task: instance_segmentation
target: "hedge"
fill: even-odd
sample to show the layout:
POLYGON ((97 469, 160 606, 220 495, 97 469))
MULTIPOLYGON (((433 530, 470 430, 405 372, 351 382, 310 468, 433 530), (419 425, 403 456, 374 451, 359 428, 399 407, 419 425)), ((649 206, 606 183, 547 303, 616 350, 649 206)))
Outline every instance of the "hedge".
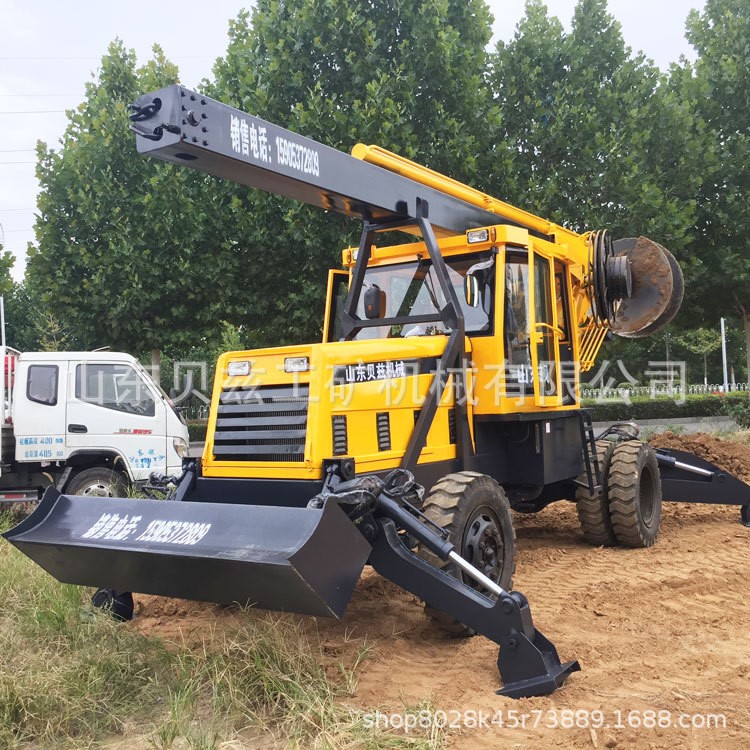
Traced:
POLYGON ((203 420, 190 420, 188 423, 188 429, 190 442, 204 442, 207 428, 207 421, 203 420))
POLYGON ((670 419, 708 417, 729 415, 735 409, 740 409, 748 405, 748 394, 729 394, 727 395, 703 395, 687 396, 683 403, 676 403, 674 399, 666 398, 632 398, 629 404, 622 401, 614 402, 598 402, 584 400, 583 406, 590 411, 592 420, 596 422, 606 422, 653 419, 666 420, 670 419))

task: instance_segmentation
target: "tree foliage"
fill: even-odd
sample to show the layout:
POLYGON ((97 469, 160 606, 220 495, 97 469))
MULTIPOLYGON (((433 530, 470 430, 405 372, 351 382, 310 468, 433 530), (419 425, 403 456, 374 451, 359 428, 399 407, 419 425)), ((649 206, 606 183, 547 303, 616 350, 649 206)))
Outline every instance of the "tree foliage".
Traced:
MULTIPOLYGON (((347 151, 358 141, 378 144, 461 179, 478 182, 493 108, 485 83, 486 48, 490 35, 490 16, 483 0, 381 0, 353 5, 345 0, 300 0, 294 3, 259 0, 251 18, 244 12, 230 24, 228 54, 215 65, 215 81, 210 93, 219 99, 333 147, 347 151)), ((359 240, 360 224, 276 197, 236 186, 231 207, 237 232, 237 252, 241 256, 248 301, 244 321, 266 343, 315 339, 320 335, 325 269, 339 265, 341 249, 359 240)))
POLYGON ((557 18, 549 18, 542 0, 529 0, 513 41, 498 44, 493 61, 493 81, 501 111, 499 138, 512 144, 510 171, 516 176, 512 198, 522 206, 576 230, 608 228, 617 236, 651 234, 677 252, 685 245, 693 222, 697 181, 696 165, 691 146, 691 112, 667 86, 663 74, 641 55, 634 55, 624 42, 618 22, 608 13, 606 0, 581 0, 576 7, 571 32, 566 34, 557 18))
MULTIPOLYGON (((687 298, 676 327, 712 326, 718 315, 740 315, 750 339, 750 8, 746 0, 707 0, 704 11, 689 15, 687 36, 698 52, 698 62, 674 64, 668 76, 627 46, 605 0, 579 0, 569 33, 539 0, 529 0, 514 38, 487 53, 492 21, 485 0, 375 0, 353 4, 344 0, 258 0, 252 13, 243 12, 230 23, 227 49, 203 90, 211 96, 346 152, 358 141, 377 144, 576 230, 607 228, 616 236, 649 235, 674 251, 687 273, 687 298)), ((341 248, 359 241, 359 223, 275 196, 217 180, 195 171, 137 157, 127 120, 127 104, 138 95, 176 81, 178 71, 156 47, 152 61, 137 69, 133 52, 114 41, 56 149, 38 144, 40 184, 38 246, 31 251, 24 287, 7 286, 9 303, 34 321, 17 327, 18 340, 38 342, 58 327, 76 347, 109 345, 139 353, 162 347, 173 357, 210 350, 230 331, 240 331, 247 347, 316 339, 320 333, 326 268, 339 265, 341 248)), ((609 343, 607 352, 643 366, 665 346, 659 341, 609 343)), ((703 354, 688 334, 682 347, 698 363, 703 354)), ((0 288, 7 273, 8 253, 0 255, 0 288)))
POLYGON ((698 316, 739 315, 744 322, 748 373, 750 369, 750 5, 745 0, 707 0, 703 13, 691 12, 687 24, 687 37, 699 56, 695 64, 676 72, 683 96, 689 101, 700 120, 699 126, 704 137, 702 180, 699 192, 697 230, 690 254, 697 259, 690 268, 689 300, 698 316))
POLYGON ((219 327, 213 311, 229 307, 217 291, 233 279, 237 265, 222 239, 220 212, 212 209, 220 195, 210 177, 137 156, 132 134, 128 130, 128 105, 137 95, 177 80, 177 70, 155 46, 153 61, 136 71, 134 54, 117 41, 110 45, 96 80, 87 84, 85 101, 69 115, 69 123, 58 150, 38 144, 38 177, 42 186, 36 230, 39 246, 30 253, 26 278, 30 293, 85 348, 105 345, 136 352, 161 348, 166 341, 183 346, 219 327))

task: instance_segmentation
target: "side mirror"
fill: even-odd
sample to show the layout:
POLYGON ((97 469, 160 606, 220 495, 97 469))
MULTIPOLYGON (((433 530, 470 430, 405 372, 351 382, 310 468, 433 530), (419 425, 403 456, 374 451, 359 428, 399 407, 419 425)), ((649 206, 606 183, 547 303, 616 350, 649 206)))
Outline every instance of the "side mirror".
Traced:
POLYGON ((372 284, 364 293, 363 297, 365 317, 370 320, 384 317, 386 305, 386 297, 385 292, 380 289, 376 284, 372 284))
POLYGON ((477 308, 480 303, 480 290, 478 278, 475 274, 468 272, 464 278, 464 292, 466 303, 473 308, 477 308))
POLYGON ((464 289, 465 301, 470 307, 475 308, 480 307, 480 276, 482 285, 486 283, 492 271, 495 261, 494 253, 490 259, 476 263, 469 268, 464 278, 464 289))

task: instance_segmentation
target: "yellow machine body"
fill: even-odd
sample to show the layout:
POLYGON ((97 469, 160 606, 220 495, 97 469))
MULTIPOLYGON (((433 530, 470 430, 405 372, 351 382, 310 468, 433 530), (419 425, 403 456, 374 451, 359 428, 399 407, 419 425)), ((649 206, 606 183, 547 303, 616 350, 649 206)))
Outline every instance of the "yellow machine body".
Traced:
MULTIPOLYGON (((447 335, 439 326, 427 327, 420 335, 404 336, 404 331, 376 329, 361 340, 335 341, 336 271, 329 280, 324 343, 227 353, 218 360, 202 468, 205 477, 320 479, 323 460, 338 455, 355 456, 358 472, 382 472, 398 467, 433 379, 430 366, 418 367, 418 363, 436 363, 445 348, 447 335), (216 435, 222 433, 218 411, 223 394, 239 389, 250 392, 273 386, 287 386, 299 390, 299 399, 308 401, 304 451, 298 451, 293 461, 276 454, 235 458, 215 453, 216 435), (337 419, 346 421, 346 444, 337 444, 333 426, 337 419), (288 361, 309 363, 302 371, 289 372, 288 361), (388 440, 377 438, 387 422, 388 440), (232 375, 246 364, 248 374, 232 375)), ((439 249, 449 268, 467 258, 493 257, 496 271, 484 293, 490 301, 480 315, 487 315, 486 330, 472 334, 471 319, 474 309, 468 304, 461 274, 456 271, 454 288, 468 321, 466 341, 467 373, 466 402, 470 428, 475 417, 568 411, 579 406, 580 362, 591 365, 607 328, 592 321, 586 290, 586 268, 580 260, 588 256, 587 237, 565 232, 563 244, 532 237, 527 229, 501 224, 438 240, 439 249), (517 362, 519 349, 526 353, 517 362)), ((368 266, 391 286, 384 288, 386 303, 427 251, 423 241, 373 249, 368 266)), ((445 461, 456 457, 454 394, 450 372, 446 374, 446 386, 418 463, 445 461)), ((337 272, 347 278, 356 261, 356 248, 343 251, 344 272, 337 272)))

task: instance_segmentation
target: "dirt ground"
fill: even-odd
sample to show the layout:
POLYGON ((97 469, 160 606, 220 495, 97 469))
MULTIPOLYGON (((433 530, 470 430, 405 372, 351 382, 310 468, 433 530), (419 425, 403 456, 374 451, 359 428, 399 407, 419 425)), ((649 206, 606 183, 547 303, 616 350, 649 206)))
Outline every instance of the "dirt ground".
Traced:
MULTIPOLYGON (((555 643, 562 659, 579 659, 582 668, 553 696, 515 701, 498 696, 497 647, 484 638, 449 639, 426 622, 419 600, 367 570, 342 621, 306 618, 306 627, 320 639, 323 661, 351 661, 364 642, 372 646, 369 656, 359 668, 359 685, 349 703, 364 710, 380 710, 379 721, 398 721, 405 707, 428 706, 438 721, 449 720, 446 745, 457 750, 575 748, 713 748, 744 750, 750 746, 750 654, 746 640, 750 615, 747 568, 750 564, 750 530, 739 524, 739 508, 665 503, 660 535, 655 546, 646 550, 592 548, 583 542, 573 504, 557 503, 535 516, 516 515, 518 567, 513 586, 528 596, 536 626, 555 643)), ((219 618, 232 618, 232 612, 212 606, 141 596, 134 626, 156 635, 197 637, 219 618)), ((693 451, 750 481, 750 447, 722 441, 707 435, 687 436, 659 435, 653 443, 693 451)))

